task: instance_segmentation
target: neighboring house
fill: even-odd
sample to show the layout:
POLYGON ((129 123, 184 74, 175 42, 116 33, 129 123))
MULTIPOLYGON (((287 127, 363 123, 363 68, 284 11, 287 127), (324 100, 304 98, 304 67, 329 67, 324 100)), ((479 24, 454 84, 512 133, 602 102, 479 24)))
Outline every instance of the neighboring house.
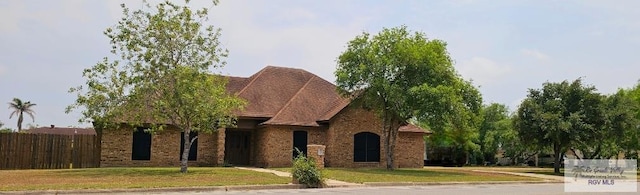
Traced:
MULTIPOLYGON (((227 90, 246 100, 248 104, 243 111, 237 113, 238 118, 237 127, 222 129, 212 134, 200 133, 190 152, 190 164, 198 166, 217 166, 229 164, 236 165, 264 167, 291 167, 295 147, 304 152, 320 152, 324 154, 326 167, 382 167, 386 165, 382 134, 381 120, 373 112, 350 106, 350 100, 341 96, 336 90, 335 85, 309 72, 299 69, 268 66, 257 73, 247 78, 230 76, 227 90), (307 145, 326 145, 325 151, 307 151, 307 145)), ((102 153, 101 166, 178 166, 180 158, 182 135, 178 130, 170 128, 152 135, 143 131, 143 128, 132 129, 123 127, 119 129, 110 129, 102 131, 102 153)), ((422 167, 425 149, 423 136, 428 132, 411 124, 400 127, 395 150, 395 167, 422 167)))
POLYGON ((30 129, 25 130, 26 133, 41 134, 49 134, 68 135, 96 135, 96 131, 92 128, 86 128, 64 127, 56 127, 53 125, 49 126, 51 127, 38 127, 30 129))

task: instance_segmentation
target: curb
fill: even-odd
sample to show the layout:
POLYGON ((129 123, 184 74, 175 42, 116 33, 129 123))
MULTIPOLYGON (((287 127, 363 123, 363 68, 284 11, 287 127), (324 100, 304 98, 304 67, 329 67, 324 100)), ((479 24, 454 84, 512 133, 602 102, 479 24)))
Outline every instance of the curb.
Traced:
POLYGON ((342 184, 338 185, 329 185, 322 187, 325 188, 341 188, 358 187, 367 187, 366 184, 342 184))
POLYGON ((187 187, 165 188, 143 188, 121 189, 93 189, 71 190, 53 190, 31 191, 14 191, 0 192, 0 194, 85 194, 108 193, 141 193, 164 192, 198 192, 221 191, 237 191, 260 190, 283 189, 301 189, 306 187, 300 184, 274 184, 272 185, 249 185, 227 186, 196 187, 187 187))

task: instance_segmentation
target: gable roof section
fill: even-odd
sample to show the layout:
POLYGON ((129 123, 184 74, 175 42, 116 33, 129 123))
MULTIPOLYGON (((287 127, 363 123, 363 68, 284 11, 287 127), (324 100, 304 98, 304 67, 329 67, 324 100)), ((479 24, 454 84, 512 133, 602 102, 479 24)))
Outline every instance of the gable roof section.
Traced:
POLYGON ((226 86, 226 90, 231 93, 234 94, 235 94, 242 90, 247 85, 250 80, 249 78, 238 77, 234 77, 228 76, 228 82, 226 86))
MULTIPOLYGON (((306 71, 299 69, 276 67, 272 66, 268 66, 247 79, 244 87, 235 94, 244 99, 248 102, 244 110, 238 113, 238 116, 245 117, 271 118, 277 114, 300 90, 311 78, 316 76, 306 71)), ((231 82, 242 82, 241 79, 230 79, 229 84, 233 87, 243 85, 231 82)))
POLYGON ((265 124, 269 124, 276 125, 281 124, 307 126, 318 126, 317 120, 326 113, 331 107, 336 102, 342 101, 343 98, 336 92, 336 86, 316 76, 310 79, 287 103, 274 117, 264 123, 265 124))
POLYGON ((329 82, 313 74, 301 69, 268 66, 257 73, 247 78, 235 77, 229 77, 229 82, 226 86, 228 91, 248 101, 246 107, 241 111, 236 114, 240 117, 253 118, 262 118, 269 119, 262 124, 280 125, 319 126, 316 121, 324 116, 338 102, 344 102, 346 98, 341 97, 336 90, 336 86, 329 82))
MULTIPOLYGON (((301 69, 268 66, 248 78, 236 77, 229 77, 229 82, 226 89, 231 92, 248 101, 245 109, 237 113, 238 117, 253 118, 263 118, 268 120, 261 124, 274 125, 319 126, 318 122, 328 121, 350 104, 350 98, 343 97, 338 92, 335 85, 311 73, 301 69)), ((401 132, 417 132, 428 133, 421 128, 414 125, 405 125, 398 130, 401 132)))
POLYGON ((418 126, 412 124, 409 124, 402 126, 397 130, 400 132, 417 133, 433 134, 432 133, 432 132, 428 130, 426 130, 418 126))

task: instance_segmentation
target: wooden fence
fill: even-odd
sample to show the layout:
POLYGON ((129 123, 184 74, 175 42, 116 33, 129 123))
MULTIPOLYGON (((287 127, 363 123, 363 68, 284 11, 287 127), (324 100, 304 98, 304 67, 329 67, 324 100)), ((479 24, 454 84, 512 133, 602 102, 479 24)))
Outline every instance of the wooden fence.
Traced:
POLYGON ((84 168, 99 167, 100 159, 99 143, 96 135, 64 135, 42 134, 14 133, 0 133, 0 169, 55 169, 84 168))

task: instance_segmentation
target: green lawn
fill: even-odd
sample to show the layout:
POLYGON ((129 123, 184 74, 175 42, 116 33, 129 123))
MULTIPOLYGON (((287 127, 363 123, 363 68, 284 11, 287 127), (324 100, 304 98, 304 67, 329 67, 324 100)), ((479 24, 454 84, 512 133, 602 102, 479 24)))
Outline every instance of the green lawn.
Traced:
MULTIPOLYGON (((335 168, 327 168, 323 170, 323 172, 327 178, 343 181, 356 183, 373 182, 466 182, 489 181, 541 181, 542 179, 527 177, 504 174, 477 172, 471 170, 465 169, 399 169, 391 171, 384 169, 375 169, 367 168, 357 169, 335 168)), ((274 168, 274 170, 285 171, 290 172, 291 168, 274 168)))
MULTIPOLYGON (((547 175, 564 176, 564 169, 562 169, 561 168, 560 173, 555 173, 553 170, 553 168, 549 168, 551 169, 540 171, 529 171, 525 172, 528 173, 543 174, 547 175)), ((637 177, 640 177, 640 172, 636 172, 637 177)))
MULTIPOLYGON (((510 172, 529 173, 540 174, 549 175, 560 176, 564 176, 564 168, 560 168, 560 173, 554 173, 554 169, 552 168, 548 168, 526 167, 461 167, 459 168, 455 168, 453 169, 458 169, 479 170, 486 170, 501 171, 510 172)), ((638 177, 640 178, 640 172, 637 172, 638 177)), ((434 167, 429 169, 439 169, 434 167)))
POLYGON ((360 183, 367 182, 462 182, 485 181, 539 181, 542 179, 503 174, 485 173, 462 170, 439 170, 417 169, 399 169, 391 171, 384 169, 327 169, 325 172, 328 178, 336 179, 343 181, 360 183))
POLYGON ((102 168, 80 169, 36 170, 0 170, 0 191, 45 190, 95 189, 128 188, 151 188, 174 187, 215 186, 240 185, 275 184, 284 184, 289 183, 291 179, 283 177, 279 177, 269 173, 263 173, 232 168, 212 167, 190 167, 188 174, 181 174, 178 167, 163 167, 161 168, 102 168))

